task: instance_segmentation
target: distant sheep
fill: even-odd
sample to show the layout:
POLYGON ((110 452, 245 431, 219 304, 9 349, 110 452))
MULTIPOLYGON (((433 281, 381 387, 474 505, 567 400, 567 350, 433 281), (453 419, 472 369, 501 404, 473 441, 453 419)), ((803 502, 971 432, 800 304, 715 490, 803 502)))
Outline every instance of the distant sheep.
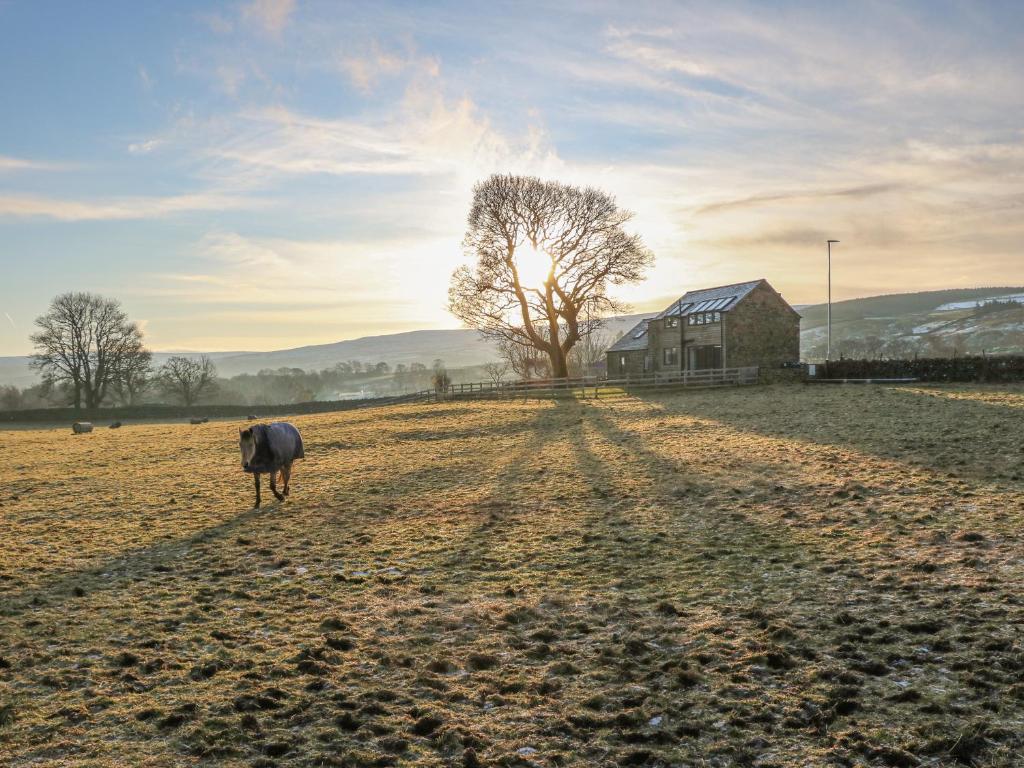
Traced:
POLYGON ((195 425, 203 424, 209 422, 209 417, 194 417, 190 419, 190 424, 195 425))
POLYGON ((117 429, 121 427, 123 423, 119 421, 115 421, 109 425, 110 430, 111 429, 117 429))
POLYGON ((72 426, 73 434, 80 434, 89 433, 93 431, 93 425, 88 422, 75 422, 72 426))

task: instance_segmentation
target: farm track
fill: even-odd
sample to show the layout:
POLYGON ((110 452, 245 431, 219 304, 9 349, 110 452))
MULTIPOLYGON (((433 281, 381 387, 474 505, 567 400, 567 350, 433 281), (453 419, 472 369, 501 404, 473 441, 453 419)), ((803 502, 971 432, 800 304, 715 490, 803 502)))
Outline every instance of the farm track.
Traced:
POLYGON ((598 401, 456 402, 295 417, 307 443, 289 501, 250 511, 251 483, 238 467, 235 424, 141 425, 73 437, 63 429, 6 432, 10 468, 0 505, 0 765, 319 766, 403 765, 1012 766, 1024 764, 1024 546, 1024 389, 980 387, 850 388, 759 387, 598 401))

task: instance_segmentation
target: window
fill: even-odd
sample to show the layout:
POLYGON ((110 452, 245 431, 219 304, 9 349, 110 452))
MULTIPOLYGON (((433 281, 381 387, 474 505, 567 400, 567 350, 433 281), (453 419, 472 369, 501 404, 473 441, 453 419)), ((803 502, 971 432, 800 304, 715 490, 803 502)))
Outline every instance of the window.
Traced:
POLYGON ((621 354, 620 359, 620 366, 623 370, 626 366, 626 356, 621 354))
POLYGON ((674 328, 678 326, 678 317, 673 316, 665 318, 665 328, 674 328))
POLYGON ((649 371, 651 366, 651 358, 650 354, 645 354, 643 364, 643 370, 645 373, 649 371))
POLYGON ((663 364, 666 366, 673 366, 678 365, 678 347, 668 347, 663 349, 663 364))
POLYGON ((692 314, 690 315, 689 315, 687 319, 688 323, 689 326, 695 325, 696 321, 696 316, 692 314))
POLYGON ((713 313, 714 315, 714 322, 718 323, 719 322, 721 321, 721 317, 722 313, 718 311, 717 311, 713 313))
POLYGON ((721 346, 715 345, 708 345, 688 348, 688 370, 700 370, 718 368, 722 368, 721 346))

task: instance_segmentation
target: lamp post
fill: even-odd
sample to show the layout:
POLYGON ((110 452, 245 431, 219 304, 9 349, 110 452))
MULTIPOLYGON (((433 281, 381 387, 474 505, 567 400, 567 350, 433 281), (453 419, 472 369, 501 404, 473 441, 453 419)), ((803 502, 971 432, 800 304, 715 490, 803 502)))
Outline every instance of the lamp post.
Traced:
POLYGON ((831 353, 831 245, 841 241, 829 239, 827 240, 828 258, 828 290, 827 313, 827 343, 826 362, 830 361, 831 353))

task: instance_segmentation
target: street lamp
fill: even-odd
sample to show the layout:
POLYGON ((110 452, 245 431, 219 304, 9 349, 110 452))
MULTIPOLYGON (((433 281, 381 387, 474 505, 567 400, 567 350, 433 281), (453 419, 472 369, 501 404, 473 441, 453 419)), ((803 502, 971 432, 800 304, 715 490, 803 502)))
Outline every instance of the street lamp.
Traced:
POLYGON ((830 361, 831 349, 831 244, 840 242, 839 240, 827 239, 828 257, 828 292, 827 315, 827 343, 826 362, 830 361))

